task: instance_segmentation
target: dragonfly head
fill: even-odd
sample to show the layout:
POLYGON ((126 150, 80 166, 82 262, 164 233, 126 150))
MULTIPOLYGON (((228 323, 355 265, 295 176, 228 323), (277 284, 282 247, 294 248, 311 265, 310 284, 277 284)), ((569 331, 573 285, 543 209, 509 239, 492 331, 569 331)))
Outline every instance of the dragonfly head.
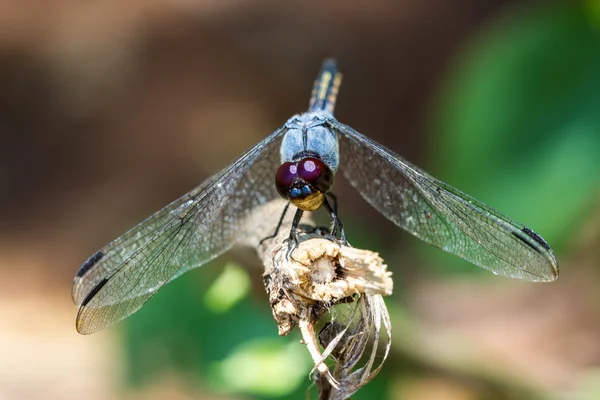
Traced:
POLYGON ((314 157, 306 157, 296 162, 286 162, 281 165, 276 173, 275 182, 278 193, 284 198, 288 200, 295 206, 306 211, 313 211, 319 208, 323 202, 324 198, 324 194, 328 192, 333 184, 334 179, 334 175, 330 168, 318 158, 314 157))

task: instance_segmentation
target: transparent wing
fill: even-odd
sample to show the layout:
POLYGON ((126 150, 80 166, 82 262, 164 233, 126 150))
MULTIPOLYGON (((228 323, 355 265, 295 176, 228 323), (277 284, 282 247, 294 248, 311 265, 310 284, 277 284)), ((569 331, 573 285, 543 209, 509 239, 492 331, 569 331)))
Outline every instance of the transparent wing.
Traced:
POLYGON ((558 263, 552 250, 542 238, 530 229, 514 221, 456 189, 434 178, 376 142, 337 121, 333 121, 331 126, 339 132, 341 168, 351 183, 371 205, 393 222, 419 238, 446 251, 457 255, 474 264, 498 274, 530 281, 554 281, 558 276, 558 263))
POLYGON ((75 302, 80 305, 76 326, 80 333, 91 333, 118 322, 136 311, 166 283, 189 270, 200 266, 226 251, 246 235, 275 228, 254 225, 258 219, 249 218, 253 211, 279 198, 272 180, 279 162, 279 150, 283 128, 272 134, 208 181, 156 213, 102 249, 83 264, 75 278, 72 294, 75 302))
POLYGON ((163 208, 104 247, 93 255, 81 266, 74 279, 72 290, 72 299, 76 305, 80 305, 89 292, 105 277, 119 265, 136 249, 140 247, 161 228, 171 220, 179 215, 192 203, 194 198, 210 183, 209 179, 193 190, 163 208))

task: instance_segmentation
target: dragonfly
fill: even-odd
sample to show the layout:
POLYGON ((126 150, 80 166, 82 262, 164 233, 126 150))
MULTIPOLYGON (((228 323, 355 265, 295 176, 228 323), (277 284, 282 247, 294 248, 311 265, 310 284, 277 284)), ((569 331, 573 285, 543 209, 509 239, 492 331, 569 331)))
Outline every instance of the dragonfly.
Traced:
POLYGON ((337 212, 337 201, 331 192, 337 172, 341 171, 367 202, 395 224, 422 240, 496 274, 536 282, 554 281, 559 275, 558 262, 552 249, 542 237, 526 226, 507 217, 490 207, 430 175, 387 148, 336 119, 333 114, 342 77, 334 60, 326 59, 314 84, 308 111, 291 117, 286 123, 203 183, 149 217, 95 253, 85 261, 76 274, 72 288, 72 299, 79 307, 75 328, 82 334, 92 333, 112 325, 137 311, 166 284, 190 270, 201 266, 242 242, 245 236, 273 229, 260 214, 268 204, 284 204, 278 229, 289 206, 297 208, 290 229, 290 238, 294 239, 302 213, 323 208, 331 215, 336 236, 345 242, 345 234, 337 212), (332 198, 333 207, 326 198, 332 198))

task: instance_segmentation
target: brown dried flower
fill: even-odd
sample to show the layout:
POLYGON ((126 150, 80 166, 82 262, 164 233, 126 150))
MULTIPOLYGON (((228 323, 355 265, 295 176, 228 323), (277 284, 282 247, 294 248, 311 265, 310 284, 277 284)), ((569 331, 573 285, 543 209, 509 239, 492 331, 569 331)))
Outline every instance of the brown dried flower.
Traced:
POLYGON ((298 325, 315 365, 312 376, 318 388, 320 399, 346 399, 371 380, 379 372, 389 352, 391 341, 391 324, 382 296, 391 294, 393 285, 390 273, 378 254, 367 250, 356 249, 342 244, 321 230, 313 228, 301 236, 300 243, 290 256, 288 237, 289 231, 262 242, 256 249, 265 267, 264 280, 274 318, 278 324, 280 335, 285 335, 298 325), (327 319, 327 323, 320 322, 322 327, 317 338, 315 330, 321 319, 327 319))

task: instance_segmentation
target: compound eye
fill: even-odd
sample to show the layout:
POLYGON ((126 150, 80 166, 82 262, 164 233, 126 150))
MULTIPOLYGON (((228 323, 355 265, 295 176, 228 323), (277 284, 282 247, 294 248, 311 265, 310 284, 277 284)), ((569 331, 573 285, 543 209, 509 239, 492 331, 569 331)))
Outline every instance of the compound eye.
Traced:
POLYGON ((311 184, 323 193, 327 193, 333 184, 334 176, 329 167, 318 158, 308 157, 303 159, 298 163, 297 170, 298 176, 311 184))
POLYGON ((290 162, 286 162, 281 165, 278 169, 275 178, 275 182, 278 193, 285 199, 289 199, 289 191, 291 187, 294 182, 298 177, 297 168, 296 164, 290 162))

